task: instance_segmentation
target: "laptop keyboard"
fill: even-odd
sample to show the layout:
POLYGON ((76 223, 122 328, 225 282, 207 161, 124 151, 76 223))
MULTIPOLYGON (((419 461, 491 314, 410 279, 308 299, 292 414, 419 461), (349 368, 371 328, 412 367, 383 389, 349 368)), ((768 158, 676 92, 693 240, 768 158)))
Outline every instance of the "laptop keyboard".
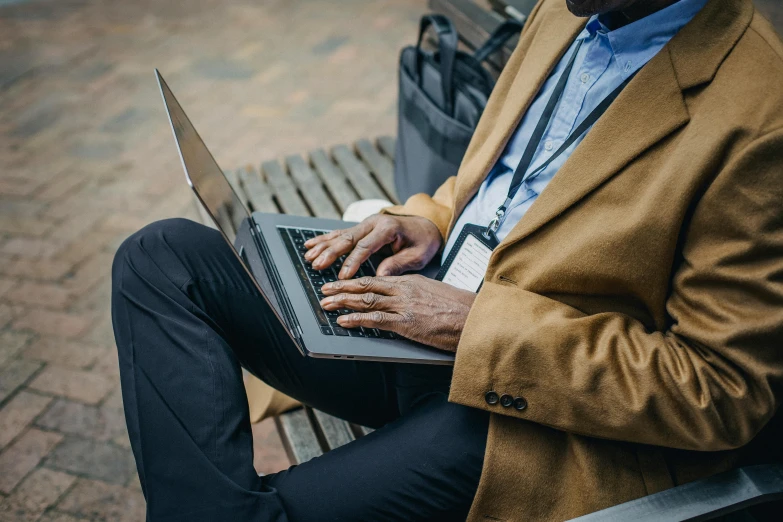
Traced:
MULTIPOLYGON (((399 339, 397 335, 391 332, 365 327, 347 329, 342 327, 336 322, 339 315, 350 314, 353 310, 343 309, 336 311, 326 311, 320 306, 320 301, 324 296, 320 288, 326 283, 337 281, 337 275, 346 256, 341 257, 331 266, 324 270, 315 270, 304 257, 307 250, 303 243, 317 235, 328 233, 328 231, 285 227, 278 227, 285 246, 288 251, 314 314, 319 324, 322 334, 327 335, 378 338, 387 339, 399 339)), ((353 278, 375 275, 375 271, 371 262, 366 260, 353 278)))

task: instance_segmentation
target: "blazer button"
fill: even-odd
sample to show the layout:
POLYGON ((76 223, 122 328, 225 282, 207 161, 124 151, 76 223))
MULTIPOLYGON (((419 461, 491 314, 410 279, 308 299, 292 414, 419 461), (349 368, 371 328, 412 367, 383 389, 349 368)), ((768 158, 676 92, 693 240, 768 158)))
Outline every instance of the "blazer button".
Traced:
POLYGON ((514 400, 512 396, 507 394, 505 394, 500 397, 500 404, 504 407, 509 407, 513 404, 514 400))
POLYGON ((500 399, 499 395, 494 391, 490 391, 485 394, 485 401, 490 405, 494 405, 498 403, 500 399))
POLYGON ((527 407, 527 402, 525 398, 521 397, 518 397, 513 400, 513 404, 514 408, 520 411, 525 410, 527 407))

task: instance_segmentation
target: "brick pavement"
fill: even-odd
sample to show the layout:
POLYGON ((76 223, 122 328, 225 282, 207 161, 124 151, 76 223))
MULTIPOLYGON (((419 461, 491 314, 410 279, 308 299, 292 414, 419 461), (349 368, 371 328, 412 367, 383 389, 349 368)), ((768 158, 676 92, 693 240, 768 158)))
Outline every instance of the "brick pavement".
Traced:
MULTIPOLYGON (((144 506, 125 430, 109 310, 109 270, 114 251, 126 236, 152 220, 173 216, 195 216, 152 73, 154 66, 161 70, 221 164, 229 168, 362 137, 393 133, 398 49, 413 39, 424 0, 384 0, 254 1, 182 0, 175 2, 100 0, 1 0, 0 5, 0 520, 70 521, 75 520, 144 520, 144 506)), ((257 469, 269 473, 289 466, 273 424, 267 422, 254 426, 257 469)))
MULTIPOLYGON (((162 71, 222 165, 231 167, 394 130, 395 63, 399 47, 411 40, 425 0, 384 0, 254 1, 182 0, 175 2, 99 0, 1 0, 0 5, 0 521, 143 520, 144 506, 127 441, 109 314, 109 269, 114 250, 128 234, 153 220, 171 216, 195 217, 151 73, 154 66, 162 71)), ((257 468, 268 473, 288 466, 279 441, 270 423, 254 426, 257 468)), ((783 11, 778 0, 760 0, 756 3, 783 29, 783 11)))

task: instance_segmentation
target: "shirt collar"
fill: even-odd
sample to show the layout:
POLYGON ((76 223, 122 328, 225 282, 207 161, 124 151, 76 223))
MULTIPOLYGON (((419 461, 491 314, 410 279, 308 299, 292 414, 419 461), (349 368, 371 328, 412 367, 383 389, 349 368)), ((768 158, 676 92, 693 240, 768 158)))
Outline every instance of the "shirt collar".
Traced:
POLYGON ((605 38, 609 44, 615 59, 613 61, 623 78, 627 79, 649 61, 705 6, 708 0, 680 0, 670 6, 632 23, 615 30, 610 30, 602 21, 599 14, 591 17, 584 31, 579 35, 578 39, 585 39, 593 37, 605 38))

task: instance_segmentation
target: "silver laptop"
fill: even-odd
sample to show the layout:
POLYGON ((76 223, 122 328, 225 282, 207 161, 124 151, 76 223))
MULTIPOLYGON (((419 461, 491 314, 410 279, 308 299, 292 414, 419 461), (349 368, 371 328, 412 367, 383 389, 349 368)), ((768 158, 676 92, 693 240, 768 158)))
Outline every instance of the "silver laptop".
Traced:
MULTIPOLYGON (((156 75, 188 182, 202 205, 239 259, 294 343, 304 355, 312 357, 431 364, 453 364, 453 354, 434 349, 400 337, 390 332, 364 328, 344 329, 335 321, 338 315, 349 311, 327 312, 318 304, 322 296, 320 286, 337 278, 334 268, 316 272, 304 259, 304 242, 311 237, 351 225, 347 221, 255 212, 251 215, 239 198, 158 71, 156 75)), ((365 263, 357 276, 375 274, 375 268, 383 256, 376 255, 365 263)), ((423 274, 433 277, 438 267, 431 267, 423 274)))

